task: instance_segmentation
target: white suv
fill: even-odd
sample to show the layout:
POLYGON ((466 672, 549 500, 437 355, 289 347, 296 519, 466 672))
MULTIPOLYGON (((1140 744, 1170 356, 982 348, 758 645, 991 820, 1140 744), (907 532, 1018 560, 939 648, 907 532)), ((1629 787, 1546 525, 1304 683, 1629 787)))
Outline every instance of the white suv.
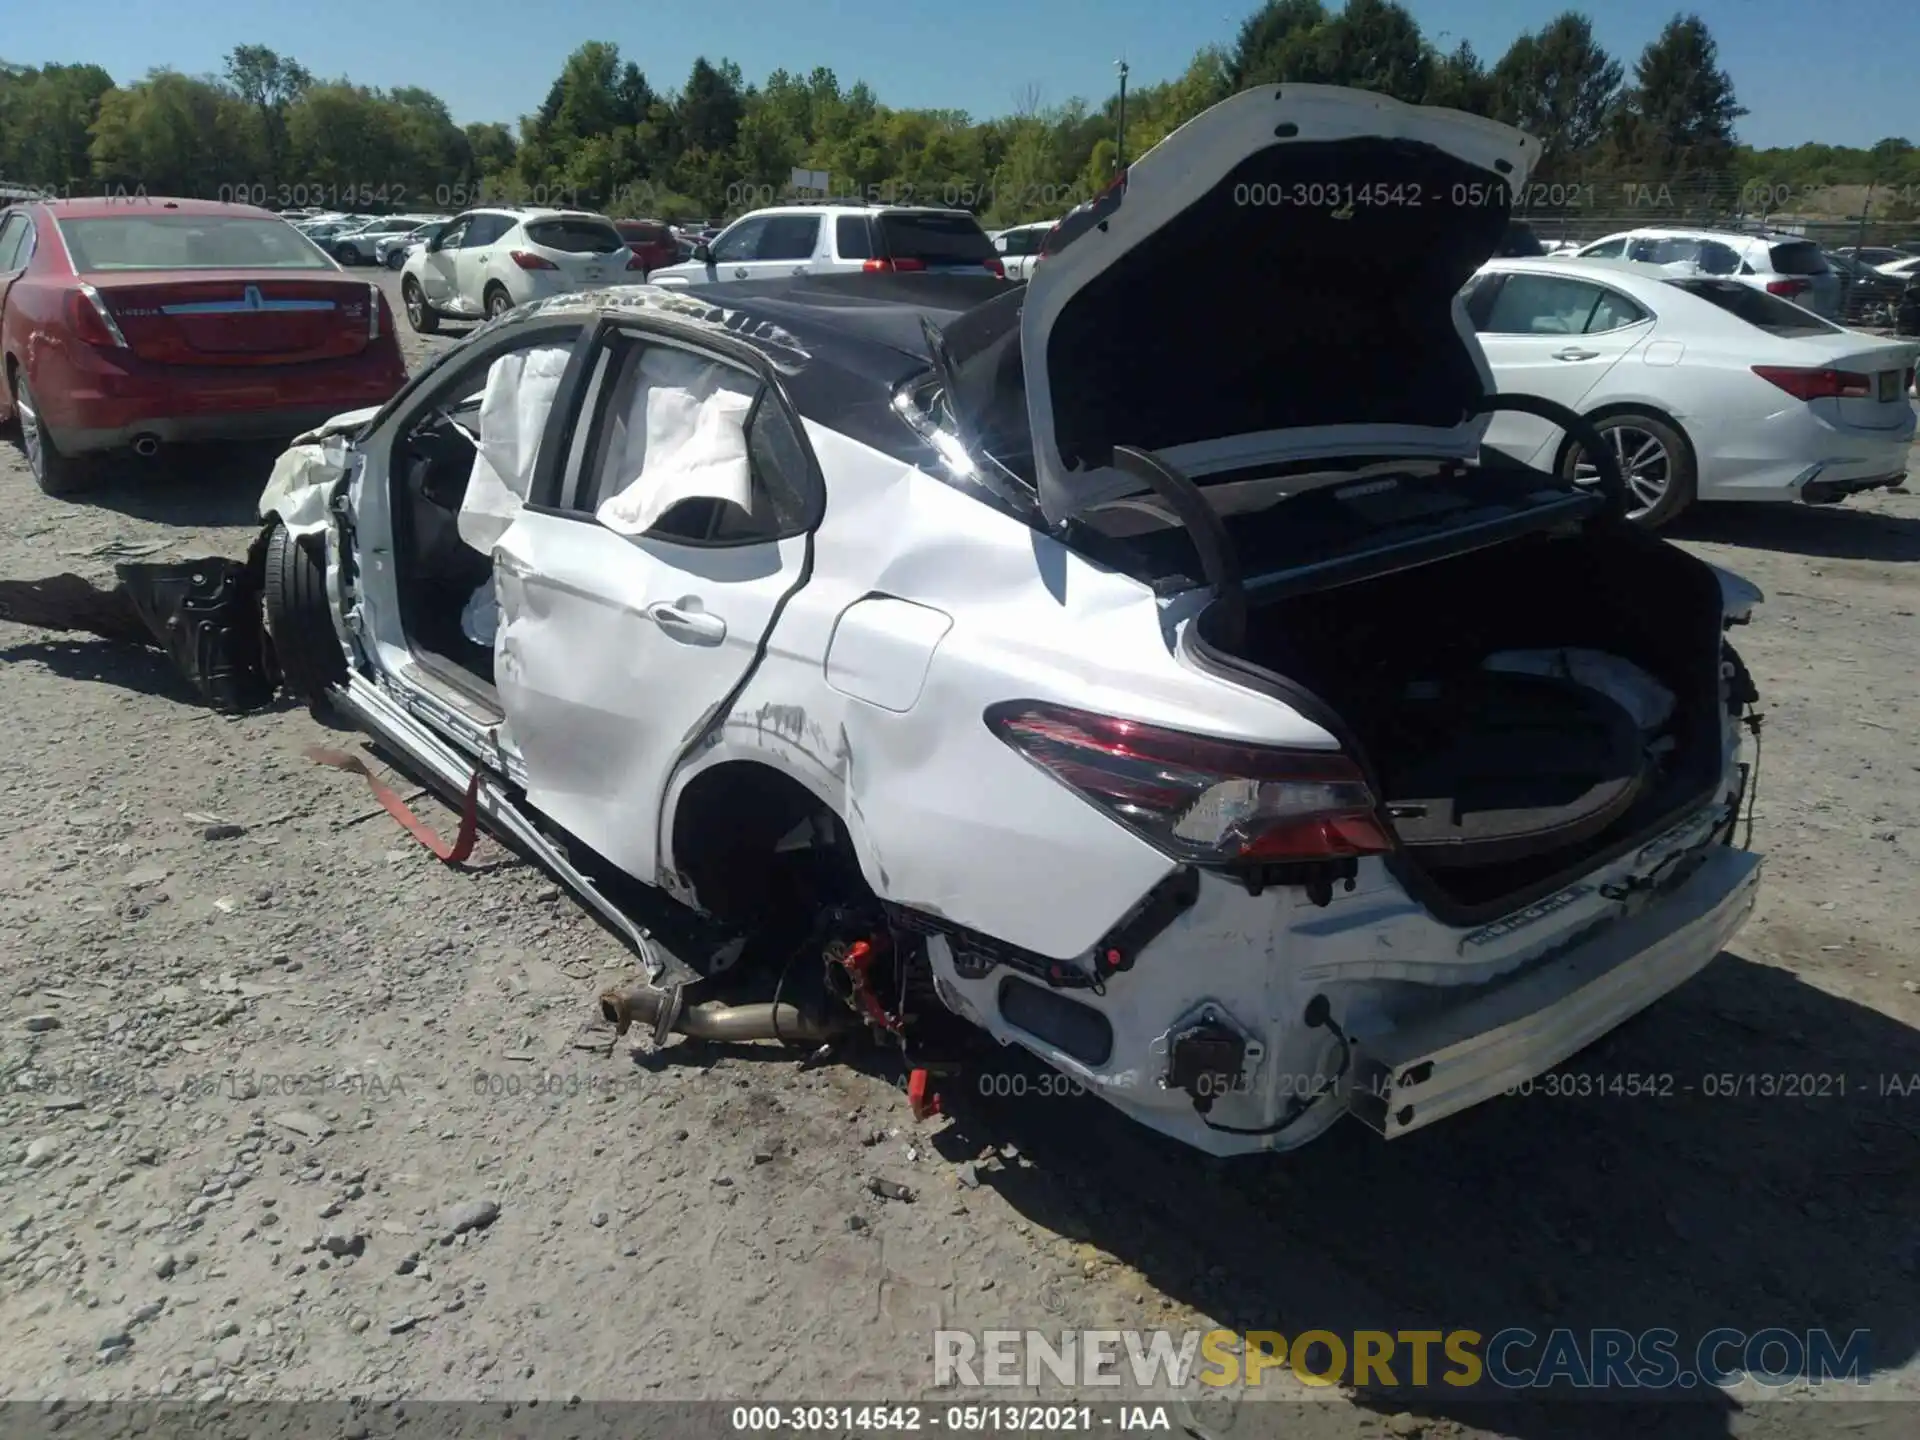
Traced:
POLYGON ((868 272, 990 273, 1004 278, 1006 270, 986 234, 972 214, 964 210, 848 204, 786 205, 752 212, 735 221, 707 245, 696 245, 693 260, 651 271, 648 282, 672 287, 817 274, 868 272))
POLYGON ((616 1028, 805 1047, 862 1034, 904 1060, 909 1100, 925 1103, 930 1061, 1016 1043, 1142 1123, 1217 1154, 1296 1147, 1348 1114, 1393 1138, 1553 1068, 1708 965, 1754 906, 1761 861, 1736 841, 1752 774, 1742 752, 1754 687, 1724 633, 1752 612, 1757 591, 1624 519, 1625 486, 1606 441, 1564 405, 1496 393, 1458 290, 1502 243, 1508 216, 1493 207, 1247 205, 1246 194, 1330 193, 1358 174, 1389 195, 1522 189, 1536 143, 1495 121, 1355 90, 1293 84, 1245 91, 1195 118, 1129 166, 1127 181, 1066 220, 1024 288, 991 277, 835 274, 756 285, 622 286, 523 306, 450 348, 378 412, 342 417, 283 454, 262 497, 257 562, 278 670, 290 690, 341 711, 465 808, 556 875, 632 946, 650 982, 598 997, 616 1028), (1517 407, 1573 429, 1604 475, 1599 489, 1482 455, 1488 413, 1517 407), (1194 287, 1194 255, 1228 265, 1219 303, 1194 287))
POLYGON ((1788 300, 1831 320, 1838 316, 1842 285, 1818 244, 1802 236, 1785 233, 1753 233, 1662 226, 1617 233, 1562 254, 1577 258, 1624 259, 1663 267, 1673 274, 1727 277, 1788 300))
POLYGON ((995 233, 992 238, 994 249, 1002 259, 1007 279, 1030 279, 1032 269, 1040 257, 1043 243, 1057 221, 1046 221, 1017 226, 995 233))
POLYGON ((639 277, 625 273, 643 268, 607 217, 585 211, 501 207, 477 209, 455 216, 435 238, 411 253, 402 268, 401 297, 414 330, 433 334, 442 318, 491 319, 524 302, 639 277))

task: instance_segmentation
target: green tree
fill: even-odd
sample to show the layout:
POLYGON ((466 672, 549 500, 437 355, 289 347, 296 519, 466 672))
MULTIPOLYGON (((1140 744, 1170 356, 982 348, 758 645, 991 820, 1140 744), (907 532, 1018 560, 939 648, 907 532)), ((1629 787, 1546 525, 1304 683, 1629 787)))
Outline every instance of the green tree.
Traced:
POLYGON ((63 192, 85 187, 91 176, 91 132, 103 98, 114 89, 112 78, 96 65, 50 65, 38 68, 0 64, 0 178, 63 192))
POLYGON ((217 82, 159 69, 135 85, 103 94, 93 129, 91 160, 96 179, 109 190, 208 198, 249 196, 261 170, 248 107, 234 92, 217 82))
POLYGON ((1677 175, 1725 168, 1735 160, 1735 123, 1748 112, 1737 103, 1731 78, 1718 64, 1717 44, 1698 15, 1676 16, 1646 48, 1635 66, 1635 83, 1626 96, 1620 139, 1634 161, 1655 173, 1677 175))
POLYGON ((1375 91, 1416 103, 1428 94, 1432 77, 1432 55, 1411 12, 1390 0, 1349 0, 1344 9, 1320 28, 1313 42, 1315 76, 1327 82, 1375 91))
POLYGON ((1236 90, 1281 81, 1311 82, 1321 79, 1319 43, 1330 16, 1319 0, 1269 0, 1243 23, 1226 62, 1231 87, 1236 90))
POLYGON ((1485 116, 1492 116, 1497 103, 1494 78, 1488 73, 1470 42, 1463 40, 1452 52, 1435 56, 1432 62, 1425 103, 1485 116))
POLYGON ((1537 33, 1520 35, 1492 71, 1495 115, 1538 139, 1542 155, 1535 172, 1543 177, 1560 173, 1578 157, 1589 153, 1605 136, 1620 93, 1622 69, 1593 39, 1590 21, 1571 10, 1556 18, 1537 33))
POLYGON ((286 110, 312 83, 312 75, 297 61, 284 57, 264 45, 236 46, 226 57, 224 74, 228 84, 242 101, 251 106, 257 125, 256 142, 265 163, 265 173, 258 178, 271 188, 280 182, 287 152, 286 110))

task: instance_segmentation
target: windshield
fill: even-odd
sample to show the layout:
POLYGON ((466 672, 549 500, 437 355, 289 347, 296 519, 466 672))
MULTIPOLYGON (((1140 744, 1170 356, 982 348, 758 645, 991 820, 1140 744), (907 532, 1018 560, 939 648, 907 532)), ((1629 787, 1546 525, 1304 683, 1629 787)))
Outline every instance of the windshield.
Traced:
POLYGON ((62 218, 57 222, 77 270, 104 271, 242 268, 329 271, 336 268, 326 255, 283 220, 229 216, 132 214, 98 218, 62 218))

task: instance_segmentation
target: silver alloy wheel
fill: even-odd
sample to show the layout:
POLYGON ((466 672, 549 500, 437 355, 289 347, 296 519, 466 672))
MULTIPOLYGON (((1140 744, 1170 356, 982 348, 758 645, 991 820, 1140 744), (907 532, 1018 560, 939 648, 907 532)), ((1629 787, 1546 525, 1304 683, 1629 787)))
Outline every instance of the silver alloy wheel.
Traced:
POLYGON ((423 293, 417 284, 408 284, 403 287, 403 300, 410 323, 417 331, 421 327, 425 317, 425 305, 423 293))
MULTIPOLYGON (((1672 478, 1672 458, 1663 442, 1647 431, 1631 424, 1622 424, 1609 428, 1602 425, 1602 434, 1611 440, 1617 461, 1633 501, 1628 518, 1638 520, 1658 505, 1667 494, 1672 478)), ((1574 479, 1581 485, 1596 485, 1599 479, 1597 468, 1582 458, 1576 465, 1574 479)))
POLYGON ((38 479, 43 478, 45 461, 44 436, 25 380, 23 376, 18 379, 15 400, 15 406, 19 421, 22 447, 32 474, 38 479))
POLYGON ((486 306, 487 319, 494 319, 507 313, 514 306, 510 297, 504 290, 495 290, 488 298, 486 306))

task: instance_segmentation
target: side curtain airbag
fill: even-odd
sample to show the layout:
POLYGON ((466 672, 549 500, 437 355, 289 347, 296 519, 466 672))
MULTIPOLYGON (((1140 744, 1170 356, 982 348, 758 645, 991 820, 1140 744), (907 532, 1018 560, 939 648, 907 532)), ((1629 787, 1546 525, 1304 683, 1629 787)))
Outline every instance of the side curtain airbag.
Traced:
POLYGON ((595 518, 614 532, 631 536, 649 531, 675 504, 688 499, 709 498, 733 504, 751 514, 752 488, 746 425, 756 394, 758 381, 728 366, 670 348, 656 347, 642 352, 632 402, 617 420, 607 453, 615 475, 626 479, 598 508, 595 518))
POLYGON ((479 416, 479 449, 457 522, 463 541, 488 556, 523 506, 533 476, 539 443, 572 351, 572 346, 540 347, 503 356, 490 367, 479 416))

